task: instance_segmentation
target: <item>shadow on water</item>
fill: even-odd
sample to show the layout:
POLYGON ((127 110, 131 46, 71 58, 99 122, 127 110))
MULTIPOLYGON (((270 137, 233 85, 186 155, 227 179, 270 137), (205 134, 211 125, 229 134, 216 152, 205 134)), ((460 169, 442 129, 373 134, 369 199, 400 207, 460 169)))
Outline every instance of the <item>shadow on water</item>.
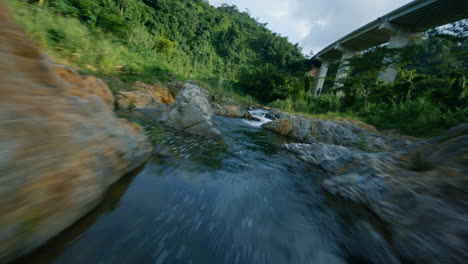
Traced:
POLYGON ((154 142, 169 155, 155 155, 142 170, 135 174, 127 176, 112 186, 101 204, 87 216, 34 253, 17 263, 140 263, 241 264, 364 263, 399 263, 388 244, 367 215, 341 201, 324 195, 319 186, 323 173, 317 168, 302 162, 280 147, 291 140, 261 129, 257 124, 240 119, 216 117, 216 122, 223 135, 222 142, 187 136, 155 127, 154 142))
POLYGON ((107 192, 103 195, 103 199, 94 209, 71 226, 49 241, 44 246, 40 247, 26 256, 15 261, 14 264, 37 264, 48 263, 62 253, 66 247, 67 247, 75 241, 84 233, 104 214, 114 211, 119 205, 120 199, 124 196, 127 191, 129 186, 139 172, 143 171, 144 165, 125 175, 119 180, 110 186, 107 192))

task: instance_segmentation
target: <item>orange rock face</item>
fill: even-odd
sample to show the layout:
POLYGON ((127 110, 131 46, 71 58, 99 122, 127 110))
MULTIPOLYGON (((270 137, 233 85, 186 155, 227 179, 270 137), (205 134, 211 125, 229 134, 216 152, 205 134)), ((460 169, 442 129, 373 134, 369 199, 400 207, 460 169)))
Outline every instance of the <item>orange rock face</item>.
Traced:
POLYGON ((65 86, 69 86, 66 90, 74 95, 83 97, 87 97, 92 95, 96 95, 100 96, 107 105, 112 109, 114 108, 114 97, 112 93, 106 83, 102 80, 98 78, 91 76, 82 77, 77 71, 69 67, 62 65, 56 64, 50 60, 46 62, 57 75, 60 76, 63 81, 65 86))
POLYGON ((174 98, 171 94, 168 88, 162 85, 156 84, 151 85, 138 81, 134 85, 135 91, 119 92, 119 104, 121 107, 128 108, 133 105, 136 108, 148 108, 157 106, 163 104, 171 104, 174 102, 174 98))
POLYGON ((0 263, 8 262, 19 256, 26 254, 63 230, 90 211, 100 200, 108 187, 126 173, 137 167, 145 161, 149 155, 151 148, 140 126, 118 119, 112 111, 114 97, 102 80, 92 77, 81 77, 75 70, 46 61, 28 37, 11 19, 4 3, 0 3, 0 183, 0 263))

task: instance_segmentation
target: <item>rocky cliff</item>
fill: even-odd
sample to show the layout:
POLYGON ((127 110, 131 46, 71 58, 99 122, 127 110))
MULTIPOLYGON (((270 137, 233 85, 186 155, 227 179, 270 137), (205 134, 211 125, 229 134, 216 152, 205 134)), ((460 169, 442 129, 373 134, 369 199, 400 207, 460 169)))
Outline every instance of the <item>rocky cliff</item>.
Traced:
POLYGON ((142 164, 149 155, 151 148, 140 126, 117 118, 112 110, 114 99, 106 84, 101 80, 91 77, 82 77, 75 71, 67 67, 55 64, 44 58, 28 37, 10 18, 5 4, 0 3, 0 173, 0 262, 8 262, 19 256, 26 254, 63 230, 90 211, 99 202, 109 186, 126 173, 142 164))
POLYGON ((437 138, 422 141, 412 144, 402 144, 401 140, 383 137, 356 129, 353 135, 351 127, 344 127, 337 123, 329 126, 319 121, 302 121, 301 125, 294 124, 294 120, 284 118, 274 124, 276 129, 291 135, 304 135, 307 143, 285 144, 285 148, 298 156, 302 160, 322 168, 327 175, 322 183, 322 188, 331 194, 365 206, 382 221, 391 243, 404 261, 411 263, 464 263, 468 256, 468 244, 466 238, 468 234, 467 205, 468 196, 466 190, 468 183, 468 122, 450 130, 444 135, 437 138), (386 145, 383 152, 369 152, 364 149, 358 149, 356 134, 371 139, 376 138, 386 145))

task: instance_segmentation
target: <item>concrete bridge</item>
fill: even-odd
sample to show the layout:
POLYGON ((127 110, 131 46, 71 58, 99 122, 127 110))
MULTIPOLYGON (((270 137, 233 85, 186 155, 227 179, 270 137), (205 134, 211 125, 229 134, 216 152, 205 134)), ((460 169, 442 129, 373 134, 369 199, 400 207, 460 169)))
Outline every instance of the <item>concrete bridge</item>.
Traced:
MULTIPOLYGON (((334 61, 341 60, 334 84, 334 88, 338 88, 342 86, 350 70, 349 59, 356 55, 360 54, 367 49, 387 43, 387 49, 396 49, 405 47, 411 38, 420 38, 426 30, 457 21, 468 18, 468 0, 415 0, 363 26, 334 42, 316 54, 311 60, 321 63, 318 73, 314 89, 314 94, 317 95, 321 93, 327 75, 329 64, 334 61)), ((397 63, 400 56, 397 52, 390 52, 384 59, 382 69, 377 78, 378 82, 392 82, 396 79, 397 73, 397 63)))

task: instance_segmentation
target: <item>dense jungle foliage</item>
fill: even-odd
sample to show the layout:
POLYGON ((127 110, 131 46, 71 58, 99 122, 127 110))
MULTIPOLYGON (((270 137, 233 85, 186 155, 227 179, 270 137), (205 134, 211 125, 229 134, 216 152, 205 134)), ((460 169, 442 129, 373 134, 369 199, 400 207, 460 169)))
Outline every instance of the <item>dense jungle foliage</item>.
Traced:
POLYGON ((267 69, 271 78, 260 86, 245 86, 243 91, 266 100, 283 99, 291 91, 304 89, 304 74, 307 70, 307 62, 299 47, 290 43, 286 38, 272 32, 246 12, 240 12, 236 6, 223 5, 217 9, 204 0, 33 0, 7 0, 16 7, 18 20, 34 38, 52 56, 63 59, 81 68, 109 75, 118 75, 123 78, 144 80, 156 78, 164 82, 174 78, 183 79, 194 79, 229 87, 243 76, 255 75, 259 69, 267 69))
POLYGON ((351 71, 343 86, 338 89, 333 89, 337 64, 330 66, 329 73, 321 96, 313 96, 309 93, 304 96, 291 94, 287 100, 278 100, 271 105, 291 111, 313 114, 324 114, 331 117, 345 115, 361 119, 382 129, 395 129, 410 135, 421 136, 433 136, 452 126, 468 120, 468 88, 466 84, 466 77, 468 73, 468 20, 463 20, 442 28, 429 30, 424 38, 411 41, 407 47, 397 50, 389 50, 385 46, 373 48, 364 52, 362 56, 353 57, 350 61, 351 71), (382 62, 385 56, 395 56, 399 57, 399 63, 395 65, 398 70, 397 80, 392 84, 377 83, 378 72, 383 68, 382 62))
POLYGON ((5 0, 13 6, 18 20, 47 54, 60 62, 73 65, 82 71, 103 77, 109 81, 114 92, 131 86, 121 85, 121 81, 129 84, 136 80, 148 82, 165 82, 190 79, 204 82, 219 94, 225 94, 247 102, 255 101, 290 111, 329 117, 349 116, 361 119, 381 129, 395 129, 407 134, 418 136, 433 136, 454 125, 468 120, 468 93, 466 83, 468 56, 468 21, 464 20, 441 29, 434 29, 427 32, 424 38, 411 41, 411 45, 401 50, 391 51, 383 47, 372 48, 350 61, 352 71, 341 89, 332 89, 338 62, 331 65, 322 95, 314 96, 312 91, 314 80, 308 73, 312 65, 303 54, 297 44, 293 45, 286 38, 272 32, 246 12, 240 12, 236 6, 222 5, 216 9, 204 0, 5 0), (377 75, 382 68, 383 58, 392 52, 401 53, 401 59, 397 67, 399 72, 396 82, 392 84, 376 84, 377 75))

